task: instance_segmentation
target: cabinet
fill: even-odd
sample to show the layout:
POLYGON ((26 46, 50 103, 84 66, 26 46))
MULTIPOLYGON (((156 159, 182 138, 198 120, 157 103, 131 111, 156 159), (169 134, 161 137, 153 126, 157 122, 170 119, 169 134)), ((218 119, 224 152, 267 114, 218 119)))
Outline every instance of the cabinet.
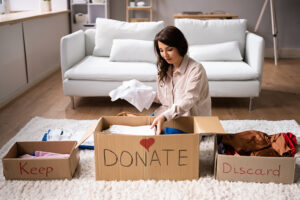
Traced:
POLYGON ((26 69, 24 48, 22 28, 21 22, 16 24, 11 24, 0 26, 0 53, 1 51, 0 58, 0 105, 9 97, 20 90, 26 86, 27 82, 26 69))
POLYGON ((40 80, 59 68, 60 64, 60 38, 65 35, 69 33, 69 21, 67 14, 61 14, 59 15, 51 16, 44 18, 38 18, 27 20, 23 22, 23 29, 24 41, 26 56, 27 74, 28 84, 34 83, 40 80))
POLYGON ((109 18, 109 0, 70 0, 71 16, 71 24, 72 32, 74 32, 81 29, 81 30, 85 30, 89 28, 94 28, 95 26, 96 18, 109 18))
POLYGON ((133 2, 126 0, 126 21, 129 22, 137 22, 152 21, 153 17, 152 13, 153 1, 154 0, 150 0, 147 2, 142 1, 140 2, 144 2, 144 4, 143 6, 139 6, 135 1, 133 2), (143 17, 138 17, 135 12, 149 12, 145 14, 149 16, 147 17, 146 18, 143 14, 143 17), (148 2, 148 6, 147 4, 148 2))
POLYGON ((0 108, 48 76, 55 71, 59 69, 60 65, 60 40, 62 36, 69 34, 69 11, 53 12, 47 12, 27 11, 29 12, 11 13, 13 14, 0 15, 0 82, 0 108))

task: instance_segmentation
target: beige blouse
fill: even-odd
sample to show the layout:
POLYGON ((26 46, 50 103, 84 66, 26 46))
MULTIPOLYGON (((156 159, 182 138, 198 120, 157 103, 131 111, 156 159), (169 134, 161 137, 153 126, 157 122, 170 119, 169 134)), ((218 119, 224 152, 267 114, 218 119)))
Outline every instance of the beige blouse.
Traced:
POLYGON ((181 64, 179 68, 173 73, 171 66, 168 70, 165 80, 161 82, 157 81, 157 92, 156 96, 155 101, 162 104, 159 108, 155 110, 154 115, 157 116, 163 113, 167 120, 174 119, 181 116, 211 116, 211 99, 209 93, 208 79, 207 78, 206 72, 202 65, 198 63, 186 55, 185 55, 181 64))

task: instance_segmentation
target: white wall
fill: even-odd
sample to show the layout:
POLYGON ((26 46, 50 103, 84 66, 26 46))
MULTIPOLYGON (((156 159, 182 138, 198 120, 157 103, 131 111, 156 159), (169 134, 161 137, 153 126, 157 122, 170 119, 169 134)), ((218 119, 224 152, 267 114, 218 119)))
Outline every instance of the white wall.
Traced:
POLYGON ((11 11, 25 11, 34 10, 38 10, 40 9, 39 2, 40 4, 40 0, 9 0, 8 3, 10 12, 11 11))
MULTIPOLYGON (((31 11, 40 10, 40 1, 42 0, 9 0, 9 10, 12 11, 31 11)), ((52 11, 58 11, 67 10, 68 8, 68 0, 51 0, 51 3, 52 11)))

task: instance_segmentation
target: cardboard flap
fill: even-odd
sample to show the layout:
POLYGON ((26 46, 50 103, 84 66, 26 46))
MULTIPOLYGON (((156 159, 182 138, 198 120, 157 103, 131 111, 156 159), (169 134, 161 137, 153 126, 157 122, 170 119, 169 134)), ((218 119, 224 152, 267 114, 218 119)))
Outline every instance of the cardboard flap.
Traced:
POLYGON ((89 136, 93 134, 98 124, 101 119, 100 117, 93 125, 91 125, 85 133, 84 135, 75 147, 75 149, 79 147, 89 136))
POLYGON ((194 117, 195 123, 194 129, 194 133, 198 133, 213 134, 226 134, 225 130, 224 129, 217 116, 205 117, 200 116, 198 117, 194 117))
POLYGON ((296 158, 300 158, 300 147, 299 138, 297 138, 297 144, 299 145, 296 145, 296 152, 294 157, 296 158))

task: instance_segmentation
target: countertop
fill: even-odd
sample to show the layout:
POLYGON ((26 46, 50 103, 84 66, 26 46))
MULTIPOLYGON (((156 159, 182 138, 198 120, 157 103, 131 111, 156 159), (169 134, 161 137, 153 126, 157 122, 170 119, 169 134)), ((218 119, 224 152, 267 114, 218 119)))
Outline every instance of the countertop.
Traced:
POLYGON ((32 19, 37 18, 44 17, 61 14, 70 12, 69 10, 66 10, 62 11, 51 11, 47 12, 37 11, 27 11, 14 13, 4 14, 0 15, 0 27, 1 25, 12 24, 17 23, 32 19))

